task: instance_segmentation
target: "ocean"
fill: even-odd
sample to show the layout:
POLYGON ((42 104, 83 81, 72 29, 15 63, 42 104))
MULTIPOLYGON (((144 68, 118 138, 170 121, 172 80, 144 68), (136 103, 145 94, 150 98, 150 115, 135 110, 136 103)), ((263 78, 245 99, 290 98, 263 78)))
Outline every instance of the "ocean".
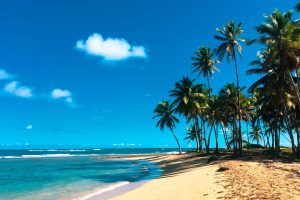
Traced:
POLYGON ((117 159, 109 159, 104 156, 115 155, 142 154, 165 153, 171 154, 176 153, 176 149, 161 149, 157 148, 141 149, 120 148, 116 149, 44 149, 22 150, 0 150, 0 200, 71 200, 69 199, 84 200, 91 193, 98 193, 125 185, 131 182, 135 182, 143 180, 152 179, 160 176, 161 172, 160 168, 154 163, 146 161, 117 159))

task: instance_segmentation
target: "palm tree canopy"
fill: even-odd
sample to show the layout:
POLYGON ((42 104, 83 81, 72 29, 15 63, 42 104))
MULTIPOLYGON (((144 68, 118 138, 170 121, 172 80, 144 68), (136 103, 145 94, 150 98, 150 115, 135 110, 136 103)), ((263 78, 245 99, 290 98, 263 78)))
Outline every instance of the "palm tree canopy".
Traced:
POLYGON ((195 81, 187 77, 183 77, 180 81, 176 82, 175 87, 176 88, 170 91, 170 96, 175 98, 172 104, 174 107, 175 105, 175 111, 181 115, 182 115, 186 116, 188 121, 197 116, 201 109, 203 109, 206 105, 207 89, 204 85, 200 84, 196 84, 192 83, 195 81))
POLYGON ((241 58, 242 50, 242 48, 240 42, 245 42, 245 39, 240 38, 240 35, 243 33, 242 24, 240 23, 236 26, 234 22, 228 21, 226 25, 222 28, 217 28, 217 32, 219 32, 219 35, 215 35, 214 37, 221 42, 220 46, 216 49, 216 55, 218 55, 219 59, 219 60, 223 60, 224 56, 226 55, 228 61, 236 59, 235 50, 236 48, 241 58))
POLYGON ((205 77, 211 77, 214 73, 215 70, 218 71, 220 70, 215 66, 216 63, 220 63, 219 62, 218 60, 214 60, 213 58, 215 54, 213 50, 212 52, 209 47, 202 46, 204 47, 200 47, 197 52, 195 52, 193 57, 192 58, 193 62, 194 61, 192 65, 193 70, 192 73, 197 73, 198 71, 198 76, 202 75, 201 74, 205 77))
POLYGON ((268 15, 265 16, 266 20, 266 22, 256 27, 257 32, 258 32, 263 35, 257 40, 264 44, 270 44, 282 39, 286 38, 292 34, 292 12, 281 13, 276 9, 272 14, 268 15))
POLYGON ((172 104, 170 104, 170 101, 162 101, 161 103, 160 101, 154 110, 155 115, 153 118, 159 117, 159 119, 156 125, 156 127, 159 127, 162 131, 166 127, 173 131, 177 123, 179 123, 179 119, 174 115, 174 109, 172 104))
MULTIPOLYGON (((281 13, 277 9, 271 14, 266 16, 266 22, 256 27, 257 32, 261 34, 261 36, 251 42, 258 42, 264 44, 268 46, 269 53, 268 58, 269 56, 269 61, 273 61, 275 59, 279 59, 281 62, 281 66, 282 70, 287 70, 285 69, 293 70, 300 67, 299 48, 300 50, 300 33, 299 29, 300 21, 298 20, 292 21, 292 12, 281 13)), ((272 64, 266 61, 265 64, 272 64)))
POLYGON ((261 131, 260 127, 257 125, 255 126, 254 126, 252 130, 249 134, 250 134, 250 138, 258 143, 260 142, 262 138, 261 131))

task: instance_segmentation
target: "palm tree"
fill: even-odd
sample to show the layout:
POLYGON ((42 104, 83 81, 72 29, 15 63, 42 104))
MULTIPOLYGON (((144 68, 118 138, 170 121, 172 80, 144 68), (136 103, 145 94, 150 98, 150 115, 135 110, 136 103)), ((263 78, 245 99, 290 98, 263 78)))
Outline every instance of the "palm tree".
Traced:
POLYGON ((220 70, 215 66, 216 63, 220 63, 219 62, 218 60, 214 60, 213 58, 215 55, 215 53, 211 51, 209 47, 202 46, 197 52, 196 51, 192 59, 194 62, 192 65, 193 70, 192 73, 198 73, 198 77, 201 75, 203 75, 207 80, 209 92, 209 96, 210 96, 211 90, 209 79, 210 78, 213 76, 215 70, 218 71, 220 70))
MULTIPOLYGON (((216 149, 215 153, 218 154, 218 129, 219 125, 221 122, 223 116, 222 109, 223 108, 221 104, 221 102, 219 96, 215 95, 216 96, 211 96, 208 100, 208 106, 206 109, 207 121, 209 126, 211 126, 211 130, 209 134, 208 145, 210 142, 210 137, 212 129, 214 130, 215 136, 216 149)), ((209 153, 209 149, 207 149, 207 153, 209 153)))
POLYGON ((193 84, 194 80, 192 80, 187 77, 183 77, 182 79, 175 84, 175 89, 171 90, 170 92, 170 96, 175 98, 172 104, 173 105, 175 106, 175 110, 178 114, 186 117, 188 123, 192 120, 194 121, 196 139, 197 141, 197 152, 201 151, 200 150, 199 127, 199 119, 198 119, 200 111, 205 107, 205 103, 206 95, 202 92, 206 91, 203 85, 195 84, 193 84))
POLYGON ((252 140, 257 142, 257 145, 259 145, 259 143, 262 139, 261 130, 259 126, 257 125, 253 127, 251 132, 249 133, 250 135, 250 137, 252 140))
POLYGON ((257 32, 261 34, 259 38, 252 41, 254 42, 258 42, 263 44, 267 46, 269 53, 269 60, 265 60, 264 66, 272 64, 276 59, 278 63, 277 72, 279 74, 283 74, 285 81, 289 83, 293 88, 296 98, 299 111, 300 109, 300 101, 299 86, 294 82, 296 82, 292 75, 295 70, 298 77, 298 71, 297 71, 300 67, 300 58, 299 54, 300 42, 299 20, 293 21, 292 18, 292 12, 280 13, 277 9, 271 14, 266 16, 266 22, 257 27, 256 28, 257 32))
POLYGON ((228 84, 224 84, 226 85, 220 90, 219 95, 219 102, 221 115, 220 118, 221 123, 227 127, 231 126, 233 135, 232 138, 232 143, 235 154, 236 154, 237 150, 237 142, 240 141, 235 139, 239 138, 239 135, 234 135, 238 133, 236 123, 236 119, 238 118, 237 109, 238 111, 237 99, 237 95, 236 97, 237 91, 237 87, 232 83, 228 84))
POLYGON ((232 22, 228 21, 226 25, 222 28, 217 28, 217 32, 222 36, 216 35, 215 34, 215 38, 222 42, 216 50, 216 54, 219 56, 219 60, 223 61, 223 59, 226 54, 227 60, 229 63, 232 59, 233 60, 235 64, 235 68, 237 87, 238 89, 236 95, 238 97, 237 100, 238 110, 237 110, 239 115, 238 119, 239 123, 238 131, 239 135, 239 153, 242 154, 242 134, 241 127, 242 129, 241 120, 242 120, 240 115, 240 100, 239 96, 240 91, 238 69, 236 58, 236 50, 240 56, 241 57, 242 52, 242 48, 240 42, 245 42, 245 40, 239 37, 243 32, 242 25, 240 22, 236 27, 234 22, 232 22))
POLYGON ((196 136, 195 132, 196 133, 195 127, 196 126, 192 125, 186 128, 186 138, 185 136, 184 140, 188 140, 188 144, 192 141, 196 140, 196 136))
POLYGON ((163 102, 159 102, 154 111, 155 115, 153 118, 154 119, 157 117, 161 118, 157 121, 156 127, 158 127, 163 131, 165 127, 165 126, 170 129, 175 139, 178 146, 179 152, 180 155, 182 152, 181 147, 177 138, 174 132, 175 127, 178 122, 179 122, 178 118, 174 115, 174 109, 172 104, 170 104, 170 101, 161 101, 163 102))
POLYGON ((265 123, 267 123, 271 130, 274 131, 275 141, 275 150, 280 151, 279 142, 280 131, 286 129, 291 139, 293 150, 295 149, 293 133, 293 128, 296 132, 300 126, 299 121, 297 124, 297 114, 300 119, 300 112, 299 81, 298 70, 300 67, 299 46, 300 48, 299 20, 293 21, 292 18, 292 12, 280 13, 277 9, 271 14, 266 16, 266 22, 256 27, 257 32, 260 33, 260 37, 251 42, 258 42, 267 46, 259 54, 259 59, 251 63, 259 66, 260 67, 249 70, 247 74, 263 74, 263 76, 250 87, 248 91, 252 92, 258 88, 261 92, 260 98, 258 100, 261 104, 263 112, 260 113, 265 123), (296 73, 296 77, 292 76, 295 71, 296 73), (275 119, 272 121, 268 120, 270 119, 275 119))

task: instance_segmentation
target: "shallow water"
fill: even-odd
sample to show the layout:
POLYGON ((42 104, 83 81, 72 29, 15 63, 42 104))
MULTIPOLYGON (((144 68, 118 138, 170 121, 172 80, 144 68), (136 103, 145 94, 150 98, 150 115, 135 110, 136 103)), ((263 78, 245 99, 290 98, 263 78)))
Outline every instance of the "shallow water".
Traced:
MULTIPOLYGON (((65 199, 69 199, 77 197, 85 191, 90 191, 115 184, 130 182, 153 178, 160 175, 160 169, 153 163, 144 161, 128 160, 114 160, 104 159, 94 156, 89 155, 83 156, 64 156, 60 155, 56 157, 52 155, 48 156, 44 153, 32 154, 24 153, 20 155, 5 155, 2 151, 2 159, 0 159, 0 200, 42 200, 65 199), (21 155, 30 155, 25 157, 21 155)), ((37 151, 32 151, 36 153, 37 151)))

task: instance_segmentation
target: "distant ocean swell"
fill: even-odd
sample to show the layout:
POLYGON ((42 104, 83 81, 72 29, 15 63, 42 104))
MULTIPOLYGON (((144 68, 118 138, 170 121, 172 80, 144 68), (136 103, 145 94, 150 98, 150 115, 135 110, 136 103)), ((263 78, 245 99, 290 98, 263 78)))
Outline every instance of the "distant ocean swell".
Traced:
POLYGON ((28 150, 0 150, 0 159, 23 159, 42 158, 46 158, 69 157, 73 157, 77 156, 78 157, 99 156, 122 155, 128 155, 151 154, 156 154, 160 153, 167 154, 178 154, 179 152, 174 149, 32 149, 28 150))
POLYGON ((96 156, 99 154, 43 154, 41 155, 29 155, 13 156, 0 156, 0 160, 2 158, 10 159, 14 159, 29 158, 50 158, 54 157, 52 158, 63 157, 71 157, 78 156, 76 157, 85 156, 96 156))

